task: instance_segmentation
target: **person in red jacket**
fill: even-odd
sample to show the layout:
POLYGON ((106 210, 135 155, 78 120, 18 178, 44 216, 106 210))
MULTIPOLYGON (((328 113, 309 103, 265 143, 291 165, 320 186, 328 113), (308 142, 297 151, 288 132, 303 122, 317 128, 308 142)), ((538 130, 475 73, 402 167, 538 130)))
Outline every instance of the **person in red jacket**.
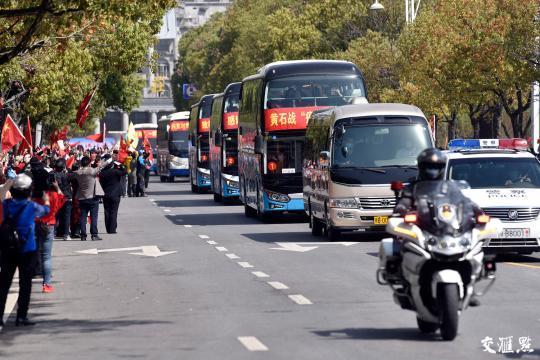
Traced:
MULTIPOLYGON (((42 293, 50 293, 55 290, 51 284, 52 272, 52 247, 55 234, 56 216, 65 203, 65 198, 57 182, 51 178, 49 190, 45 191, 48 196, 50 204, 50 212, 46 215, 36 219, 36 233, 39 246, 39 254, 42 267, 43 278, 42 293)), ((36 203, 42 204, 42 199, 35 199, 36 203)))

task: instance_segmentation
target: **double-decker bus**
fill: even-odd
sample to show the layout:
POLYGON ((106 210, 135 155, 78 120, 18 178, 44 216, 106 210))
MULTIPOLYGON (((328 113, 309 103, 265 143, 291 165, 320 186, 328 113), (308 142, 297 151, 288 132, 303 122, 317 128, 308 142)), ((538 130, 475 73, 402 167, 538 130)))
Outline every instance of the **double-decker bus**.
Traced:
POLYGON ((210 94, 202 97, 199 102, 191 107, 189 130, 189 171, 191 187, 192 192, 202 192, 210 189, 211 181, 210 182, 209 155, 209 141, 210 119, 212 111, 212 106, 214 94, 210 94))
POLYGON ((238 199, 239 195, 238 166, 238 119, 239 95, 241 83, 230 83, 226 88, 223 93, 219 94, 214 97, 212 109, 210 136, 210 172, 212 184, 211 185, 215 201, 223 200, 224 203, 238 199))
POLYGON ((240 101, 239 124, 239 167, 240 199, 244 204, 246 217, 258 216, 263 217, 270 214, 283 213, 304 213, 302 181, 302 164, 307 121, 314 111, 339 105, 366 103, 367 97, 362 73, 353 63, 344 61, 305 60, 303 61, 287 61, 271 63, 261 68, 258 73, 243 80, 240 101))
POLYGON ((162 182, 168 181, 174 182, 175 177, 186 177, 189 175, 188 156, 188 144, 189 122, 190 111, 184 111, 171 114, 163 117, 158 120, 157 140, 158 148, 157 165, 158 173, 162 182))
MULTIPOLYGON (((152 149, 154 160, 157 156, 157 124, 151 123, 142 123, 134 125, 135 130, 139 141, 138 140, 137 150, 144 148, 143 141, 143 133, 148 140, 152 149)), ((151 171, 155 174, 157 174, 157 170, 156 161, 154 161, 152 165, 151 171)))

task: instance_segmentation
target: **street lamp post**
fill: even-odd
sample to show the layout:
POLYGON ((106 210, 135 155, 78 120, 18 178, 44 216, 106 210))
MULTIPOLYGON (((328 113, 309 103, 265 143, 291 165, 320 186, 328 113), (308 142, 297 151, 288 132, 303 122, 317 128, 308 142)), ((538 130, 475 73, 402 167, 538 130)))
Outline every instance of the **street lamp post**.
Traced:
MULTIPOLYGON (((405 8, 406 22, 408 23, 412 23, 415 21, 419 8, 421 1, 422 0, 405 0, 405 8)), ((370 6, 370 10, 378 11, 379 10, 383 10, 384 6, 378 1, 380 0, 375 0, 373 4, 370 6)))

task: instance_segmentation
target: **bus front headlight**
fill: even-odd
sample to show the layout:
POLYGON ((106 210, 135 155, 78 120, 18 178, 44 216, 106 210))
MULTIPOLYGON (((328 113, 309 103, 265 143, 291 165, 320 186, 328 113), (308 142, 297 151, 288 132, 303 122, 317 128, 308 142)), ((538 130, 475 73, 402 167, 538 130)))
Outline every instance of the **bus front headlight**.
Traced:
POLYGON ((358 204, 355 198, 343 198, 341 199, 330 199, 329 204, 330 208, 348 208, 350 209, 354 208, 358 208, 358 204))

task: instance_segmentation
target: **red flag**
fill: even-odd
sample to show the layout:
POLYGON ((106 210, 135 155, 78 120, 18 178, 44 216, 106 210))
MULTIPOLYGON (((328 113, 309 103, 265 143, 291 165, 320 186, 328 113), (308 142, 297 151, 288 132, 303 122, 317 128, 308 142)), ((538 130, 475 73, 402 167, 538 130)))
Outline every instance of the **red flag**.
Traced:
POLYGON ((14 122, 9 114, 8 114, 4 123, 1 136, 2 152, 5 153, 10 150, 16 145, 24 139, 24 137, 18 126, 14 122))
POLYGON ((71 169, 75 161, 75 156, 71 156, 67 159, 66 163, 66 167, 69 169, 71 169))
POLYGON ((118 152, 117 161, 121 163, 124 163, 128 155, 128 146, 123 137, 123 135, 120 140, 119 150, 118 152))
POLYGON ((98 142, 103 143, 105 139, 106 125, 104 122, 103 131, 102 133, 86 136, 87 139, 93 140, 96 142, 98 142))
POLYGON ((66 125, 65 125, 62 130, 58 132, 56 141, 61 140, 67 140, 67 136, 69 129, 70 128, 66 125))
POLYGON ((93 90, 86 95, 83 100, 79 105, 76 117, 76 123, 80 126, 78 127, 82 128, 88 117, 89 113, 89 109, 91 101, 95 93, 96 89, 94 86, 93 90))
POLYGON ((24 154, 27 149, 30 154, 33 154, 33 145, 31 127, 29 117, 27 117, 27 124, 24 133, 24 138, 21 145, 18 150, 18 155, 24 154))
POLYGON ((143 139, 143 144, 145 152, 149 154, 148 160, 153 161, 154 157, 153 158, 153 153, 151 145, 148 139, 144 130, 142 131, 143 139))

